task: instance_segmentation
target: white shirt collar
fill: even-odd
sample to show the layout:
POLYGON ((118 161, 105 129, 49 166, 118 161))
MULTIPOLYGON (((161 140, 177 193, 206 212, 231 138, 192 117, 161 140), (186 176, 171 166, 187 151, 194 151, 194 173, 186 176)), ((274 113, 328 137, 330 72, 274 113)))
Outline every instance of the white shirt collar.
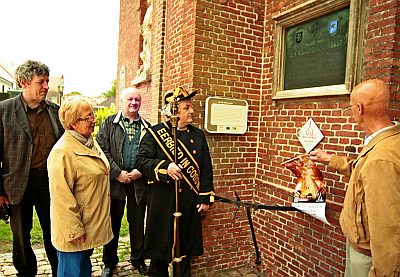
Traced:
POLYGON ((391 122, 395 124, 394 125, 385 127, 377 131, 371 135, 366 137, 364 141, 363 147, 367 146, 368 143, 376 136, 380 133, 384 131, 397 125, 399 123, 397 122, 391 122))

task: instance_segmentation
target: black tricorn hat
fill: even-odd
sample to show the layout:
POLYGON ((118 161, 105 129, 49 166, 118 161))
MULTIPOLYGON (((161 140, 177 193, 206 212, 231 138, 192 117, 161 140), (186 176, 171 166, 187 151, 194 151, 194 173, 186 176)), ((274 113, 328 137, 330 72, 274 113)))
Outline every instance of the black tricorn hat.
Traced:
POLYGON ((191 92, 190 93, 183 88, 182 87, 178 87, 167 91, 164 97, 164 100, 165 104, 172 103, 170 102, 176 101, 178 102, 186 99, 190 99, 191 98, 197 94, 197 91, 195 90, 191 92))

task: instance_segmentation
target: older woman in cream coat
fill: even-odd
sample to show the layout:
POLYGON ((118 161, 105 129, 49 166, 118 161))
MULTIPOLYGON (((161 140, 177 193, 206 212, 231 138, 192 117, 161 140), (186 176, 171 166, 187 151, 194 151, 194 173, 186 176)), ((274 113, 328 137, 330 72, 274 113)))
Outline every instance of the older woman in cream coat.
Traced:
POLYGON ((97 143, 92 137, 96 120, 92 105, 83 97, 69 98, 62 103, 59 113, 60 120, 66 131, 52 149, 48 159, 48 166, 51 202, 51 226, 52 242, 56 249, 59 261, 58 268, 58 276, 87 277, 91 276, 92 267, 90 257, 93 252, 93 248, 102 246, 109 242, 113 237, 110 218, 109 165, 108 160, 97 143))

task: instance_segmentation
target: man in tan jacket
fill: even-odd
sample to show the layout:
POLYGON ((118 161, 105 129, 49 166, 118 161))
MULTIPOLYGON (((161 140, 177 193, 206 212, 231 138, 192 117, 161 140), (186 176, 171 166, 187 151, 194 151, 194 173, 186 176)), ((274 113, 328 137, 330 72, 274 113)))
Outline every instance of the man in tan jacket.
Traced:
POLYGON ((367 136, 362 150, 356 159, 352 160, 346 157, 329 154, 318 149, 309 153, 312 160, 322 162, 342 173, 350 177, 345 199, 340 218, 340 223, 347 240, 345 277, 371 276, 400 276, 400 154, 400 124, 393 124, 389 117, 390 93, 389 88, 383 80, 373 79, 363 82, 355 87, 350 96, 350 104, 347 108, 351 109, 354 120, 367 136))

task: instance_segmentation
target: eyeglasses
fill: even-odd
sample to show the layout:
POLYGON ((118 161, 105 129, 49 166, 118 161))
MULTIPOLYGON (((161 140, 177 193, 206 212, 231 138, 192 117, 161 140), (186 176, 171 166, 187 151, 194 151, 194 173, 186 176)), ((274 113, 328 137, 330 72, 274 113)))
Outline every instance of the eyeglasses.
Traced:
POLYGON ((92 122, 96 121, 96 115, 90 115, 88 116, 84 117, 86 118, 78 118, 78 121, 92 122))
POLYGON ((358 105, 356 104, 351 104, 343 108, 344 111, 347 111, 351 110, 352 106, 358 105))

